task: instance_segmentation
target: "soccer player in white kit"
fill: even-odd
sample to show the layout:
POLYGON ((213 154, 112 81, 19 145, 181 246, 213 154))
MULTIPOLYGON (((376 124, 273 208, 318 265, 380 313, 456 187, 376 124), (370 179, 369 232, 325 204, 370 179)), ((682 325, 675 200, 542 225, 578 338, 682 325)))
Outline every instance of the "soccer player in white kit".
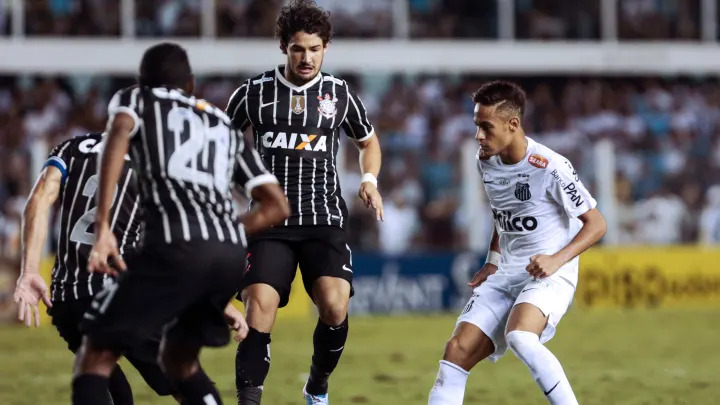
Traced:
POLYGON ((429 396, 428 405, 462 405, 467 378, 471 368, 486 357, 496 362, 508 348, 529 368, 533 378, 551 404, 578 404, 577 400, 559 361, 543 344, 553 336, 557 325, 572 301, 578 278, 578 256, 602 238, 606 229, 605 220, 596 208, 596 202, 581 182, 570 162, 559 154, 525 136, 521 123, 526 99, 524 91, 517 84, 501 81, 484 83, 473 96, 475 104, 474 117, 480 146, 477 163, 492 209, 495 225, 486 262, 468 284, 474 288, 473 295, 459 317, 452 338, 447 342, 436 380, 429 396))

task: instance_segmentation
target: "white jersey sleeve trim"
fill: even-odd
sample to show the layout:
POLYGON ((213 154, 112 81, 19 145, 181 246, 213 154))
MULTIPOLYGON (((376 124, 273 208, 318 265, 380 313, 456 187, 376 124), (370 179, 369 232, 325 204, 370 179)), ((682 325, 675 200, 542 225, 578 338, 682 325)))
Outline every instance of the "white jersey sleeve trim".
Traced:
POLYGON ((356 143, 360 143, 370 139, 371 138, 376 135, 374 131, 374 128, 371 127, 371 131, 365 136, 363 138, 357 139, 352 138, 354 139, 352 140, 356 142, 356 143))
POLYGON ((279 184, 277 179, 273 174, 265 173, 267 174, 262 174, 251 179, 246 183, 244 187, 247 197, 251 199, 251 193, 254 188, 266 184, 279 184))
POLYGON ((137 114, 134 110, 128 107, 122 106, 118 106, 111 111, 112 115, 109 120, 110 124, 108 130, 112 123, 117 113, 124 113, 130 115, 133 119, 134 123, 133 128, 130 132, 129 136, 130 138, 134 137, 138 130, 139 126, 140 119, 137 114))

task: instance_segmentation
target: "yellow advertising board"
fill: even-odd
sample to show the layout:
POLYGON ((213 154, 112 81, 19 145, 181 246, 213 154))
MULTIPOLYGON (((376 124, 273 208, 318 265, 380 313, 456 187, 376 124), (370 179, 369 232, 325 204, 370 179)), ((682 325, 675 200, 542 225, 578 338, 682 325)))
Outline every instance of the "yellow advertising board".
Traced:
POLYGON ((575 296, 574 306, 582 308, 705 308, 709 307, 720 308, 720 249, 705 249, 698 247, 669 246, 665 247, 603 248, 592 249, 580 256, 580 268, 578 289, 575 296))

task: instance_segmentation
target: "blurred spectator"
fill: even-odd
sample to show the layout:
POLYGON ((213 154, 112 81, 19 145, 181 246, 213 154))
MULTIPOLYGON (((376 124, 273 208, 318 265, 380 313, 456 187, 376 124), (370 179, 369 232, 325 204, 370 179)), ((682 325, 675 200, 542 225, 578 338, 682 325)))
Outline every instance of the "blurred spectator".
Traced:
POLYGON ((357 38, 388 37, 392 36, 393 20, 393 2, 386 0, 368 0, 358 1, 336 0, 316 0, 317 4, 329 12, 333 26, 333 34, 338 37, 353 37, 357 38))
POLYGON ((600 1, 550 0, 514 0, 516 15, 516 37, 522 39, 552 40, 557 39, 599 39, 600 35, 600 1))
POLYGON ((619 31, 619 38, 624 39, 664 40, 670 39, 685 40, 699 39, 700 35, 700 7, 699 0, 621 0, 618 5, 619 31))
POLYGON ((140 37, 175 36, 199 36, 200 32, 201 16, 200 17, 201 6, 201 2, 196 0, 136 0, 136 35, 140 37))
POLYGON ((12 29, 11 24, 11 0, 0 0, 0 36, 9 35, 12 29))
POLYGON ((62 36, 118 36, 120 32, 120 1, 94 0, 54 0, 50 1, 38 0, 27 0, 25 4, 25 35, 62 36))
POLYGON ((638 203, 635 212, 640 240, 644 243, 649 244, 674 244, 682 242, 682 224, 687 208, 683 201, 676 195, 672 194, 666 186, 659 191, 647 199, 638 203))
POLYGON ((384 199, 384 207, 385 221, 378 223, 379 243, 380 251, 387 254, 399 254, 411 250, 412 244, 419 226, 419 221, 417 210, 413 207, 408 205, 403 194, 402 190, 395 189, 384 199))
POLYGON ((468 0, 408 0, 410 9, 410 36, 417 38, 455 37, 462 38, 497 38, 498 34, 497 19, 497 2, 493 0, 482 1, 468 0))
POLYGON ((698 226, 700 234, 700 238, 699 239, 702 244, 720 244, 720 185, 714 185, 706 192, 706 201, 701 214, 699 217, 698 226))
POLYGON ((220 37, 265 37, 270 38, 274 36, 275 24, 278 12, 284 3, 284 0, 217 0, 216 7, 217 35, 220 37))

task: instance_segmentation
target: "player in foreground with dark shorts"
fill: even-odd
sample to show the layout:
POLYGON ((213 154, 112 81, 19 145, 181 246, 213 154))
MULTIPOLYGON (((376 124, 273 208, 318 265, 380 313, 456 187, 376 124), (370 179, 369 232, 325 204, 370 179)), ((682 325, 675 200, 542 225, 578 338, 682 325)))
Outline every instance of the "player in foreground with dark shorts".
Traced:
MULTIPOLYGON (((90 134, 63 141, 52 150, 32 190, 23 214, 21 274, 13 297, 18 305, 18 317, 30 327, 35 320, 35 326, 39 326, 38 304, 41 298, 46 305, 54 326, 74 354, 80 348, 82 337, 79 327, 85 312, 89 309, 93 295, 102 290, 103 285, 108 279, 107 275, 88 273, 87 264, 94 237, 92 230, 96 211, 95 192, 98 184, 97 159, 104 145, 101 134, 90 134), (40 264, 48 227, 48 220, 52 206, 60 198, 60 214, 61 227, 49 291, 40 273, 40 264)), ((112 210, 113 217, 112 230, 119 242, 119 253, 126 257, 135 251, 139 237, 139 197, 133 170, 127 162, 123 167, 112 210)), ((126 357, 160 396, 173 394, 172 385, 160 368, 156 360, 160 341, 158 335, 127 351, 126 357)), ((112 369, 109 380, 109 392, 115 405, 130 405, 134 403, 131 388, 119 364, 112 369)))
POLYGON ((99 272, 122 273, 117 282, 108 285, 95 298, 82 326, 85 337, 77 359, 73 387, 73 405, 104 405, 109 375, 118 357, 136 342, 162 329, 160 364, 176 386, 184 405, 222 404, 219 394, 199 365, 198 356, 202 346, 223 346, 229 342, 229 334, 223 311, 239 286, 244 260, 245 231, 254 233, 286 218, 288 210, 286 200, 274 177, 265 170, 257 153, 246 144, 241 132, 235 130, 227 116, 219 109, 192 96, 194 80, 186 52, 177 44, 164 43, 148 48, 142 59, 137 86, 117 92, 109 106, 108 132, 98 188, 98 207, 95 225, 96 241, 90 256, 89 270, 99 272), (117 239, 110 230, 113 185, 117 182, 126 152, 138 174, 145 239, 138 255, 125 262, 119 254, 117 239), (232 200, 231 191, 236 183, 259 203, 239 221, 232 200))
POLYGON ((379 221, 383 215, 382 199, 377 188, 377 178, 381 165, 380 144, 361 101, 346 81, 320 71, 332 30, 328 14, 309 0, 292 2, 280 11, 276 30, 282 52, 287 56, 287 62, 247 81, 234 92, 227 106, 227 113, 242 130, 252 127, 257 148, 266 166, 279 180, 290 202, 291 215, 285 222, 249 238, 248 263, 240 295, 247 309, 247 319, 250 330, 246 339, 239 345, 236 358, 236 381, 239 404, 259 404, 265 379, 270 367, 270 336, 278 309, 288 303, 291 285, 299 265, 306 291, 318 308, 319 318, 313 337, 314 350, 309 378, 303 390, 306 404, 328 404, 328 378, 339 362, 348 334, 347 308, 352 292, 352 259, 346 233, 348 214, 341 192, 336 167, 341 127, 360 151, 360 164, 363 175, 359 195, 367 207, 373 208, 379 221))

